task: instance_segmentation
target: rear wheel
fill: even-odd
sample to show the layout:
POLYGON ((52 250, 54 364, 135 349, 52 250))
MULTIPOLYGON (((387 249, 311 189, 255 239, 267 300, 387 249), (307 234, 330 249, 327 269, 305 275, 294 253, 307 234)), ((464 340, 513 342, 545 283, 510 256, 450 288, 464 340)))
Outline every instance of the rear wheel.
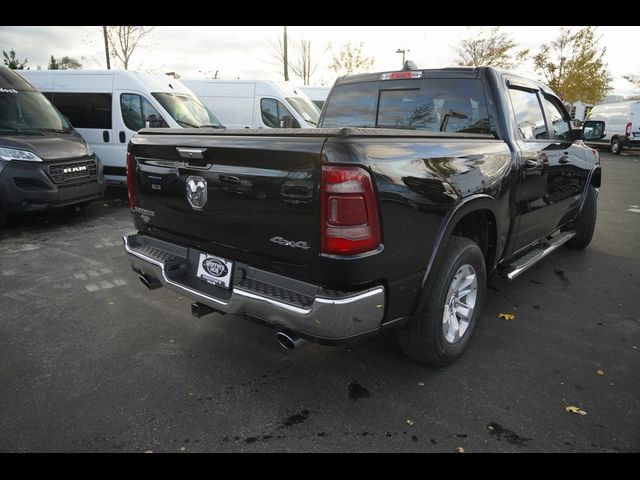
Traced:
POLYGON ((586 193, 586 197, 584 206, 574 224, 576 235, 566 242, 566 246, 577 249, 581 249, 587 247, 590 243, 594 234, 597 216, 597 196, 595 188, 590 184, 586 193))
POLYGON ((431 289, 425 308, 417 313, 409 325, 398 332, 398 341, 403 351, 411 358, 436 366, 444 366, 452 363, 462 355, 470 341, 473 334, 483 306, 486 290, 486 269, 482 252, 476 243, 468 239, 460 237, 451 237, 439 267, 431 283, 431 289))
POLYGON ((5 223, 7 216, 7 215, 4 211, 0 205, 0 228, 2 228, 5 223))
POLYGON ((611 140, 610 149, 611 153, 616 155, 620 154, 622 150, 622 146, 618 138, 615 138, 611 140))

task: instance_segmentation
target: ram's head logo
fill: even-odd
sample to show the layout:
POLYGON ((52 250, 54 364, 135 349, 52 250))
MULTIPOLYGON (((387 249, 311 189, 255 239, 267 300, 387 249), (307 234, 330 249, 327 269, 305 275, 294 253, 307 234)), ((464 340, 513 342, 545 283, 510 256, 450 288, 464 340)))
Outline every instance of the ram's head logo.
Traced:
POLYGON ((201 210, 205 205, 207 201, 207 183, 204 178, 197 176, 189 176, 186 183, 187 197, 189 204, 196 210, 201 210))

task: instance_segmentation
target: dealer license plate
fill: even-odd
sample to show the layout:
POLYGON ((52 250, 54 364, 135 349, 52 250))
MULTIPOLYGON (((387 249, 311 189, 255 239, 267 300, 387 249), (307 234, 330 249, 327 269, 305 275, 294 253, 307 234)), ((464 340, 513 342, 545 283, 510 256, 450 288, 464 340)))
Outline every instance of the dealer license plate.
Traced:
POLYGON ((224 288, 229 289, 231 284, 231 279, 233 267, 233 262, 227 260, 216 256, 209 255, 204 253, 200 253, 197 273, 197 277, 211 284, 224 288))

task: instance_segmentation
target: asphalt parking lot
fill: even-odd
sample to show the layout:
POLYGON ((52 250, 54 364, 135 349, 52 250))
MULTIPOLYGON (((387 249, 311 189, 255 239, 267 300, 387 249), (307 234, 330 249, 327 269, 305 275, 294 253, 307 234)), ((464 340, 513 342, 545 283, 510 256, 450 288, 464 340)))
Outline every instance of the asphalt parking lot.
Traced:
POLYGON ((429 368, 404 357, 391 332, 350 347, 323 347, 310 344, 289 353, 275 342, 274 331, 233 316, 210 315, 197 320, 190 315, 189 301, 163 289, 147 292, 130 268, 121 245, 121 235, 132 231, 124 190, 110 192, 107 198, 83 209, 13 218, 0 235, 0 451, 117 451, 136 452, 263 451, 387 451, 452 452, 460 446, 467 452, 639 452, 640 442, 640 153, 615 156, 602 152, 603 176, 596 233, 591 246, 583 252, 561 248, 512 283, 492 279, 483 317, 468 353, 456 364, 444 369, 429 368), (579 406, 587 415, 568 413, 565 406, 579 406), (511 322, 498 318, 499 312, 516 314, 511 322))

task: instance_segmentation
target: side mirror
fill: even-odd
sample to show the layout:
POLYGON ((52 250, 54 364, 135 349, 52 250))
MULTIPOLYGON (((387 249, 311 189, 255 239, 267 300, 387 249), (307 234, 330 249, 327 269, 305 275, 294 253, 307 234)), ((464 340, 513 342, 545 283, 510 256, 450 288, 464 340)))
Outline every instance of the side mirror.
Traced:
POLYGON ((596 141, 604 138, 605 134, 605 121, 595 121, 589 120, 584 122, 582 129, 582 137, 584 141, 596 141))
POLYGON ((144 118, 145 126, 145 128, 161 128, 162 126, 162 121, 158 118, 156 114, 150 114, 144 118))
POLYGON ((296 120, 292 117, 288 115, 287 114, 280 122, 280 127, 283 128, 296 128, 296 120))

